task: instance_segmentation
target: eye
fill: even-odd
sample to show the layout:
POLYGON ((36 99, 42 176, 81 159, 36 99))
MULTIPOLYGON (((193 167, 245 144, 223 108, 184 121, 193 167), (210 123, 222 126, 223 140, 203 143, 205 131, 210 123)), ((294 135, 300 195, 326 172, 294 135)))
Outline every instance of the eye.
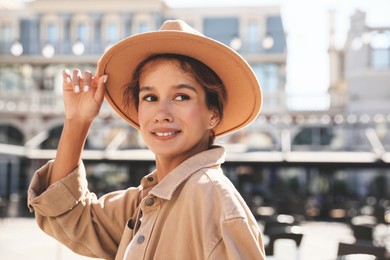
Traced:
POLYGON ((180 101, 189 100, 190 98, 188 95, 184 94, 178 94, 175 98, 175 100, 180 101))
POLYGON ((150 102, 153 102, 157 100, 157 97, 153 95, 146 95, 142 97, 142 101, 143 100, 150 102))

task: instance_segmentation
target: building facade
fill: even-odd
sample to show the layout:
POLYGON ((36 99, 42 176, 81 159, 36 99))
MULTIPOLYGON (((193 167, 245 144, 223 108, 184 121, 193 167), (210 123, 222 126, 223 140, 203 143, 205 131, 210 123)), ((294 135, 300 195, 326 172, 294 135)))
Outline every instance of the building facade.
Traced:
MULTIPOLYGON (((375 83, 379 91, 385 90, 390 69, 387 61, 379 60, 380 71, 372 72, 362 54, 372 53, 372 49, 365 47, 357 51, 338 50, 330 46, 330 62, 332 70, 330 91, 331 101, 329 110, 295 111, 287 107, 289 96, 285 93, 287 45, 279 6, 221 7, 203 9, 199 8, 173 8, 158 0, 93 0, 93 9, 89 0, 35 0, 19 6, 12 4, 0 6, 0 197, 7 202, 25 200, 25 190, 33 172, 48 160, 54 158, 63 123, 62 82, 62 70, 77 68, 94 72, 100 56, 114 43, 133 34, 158 29, 165 19, 182 19, 207 36, 214 38, 232 47, 246 59, 258 77, 264 93, 262 113, 254 123, 243 131, 220 138, 218 142, 228 147, 226 172, 249 202, 258 195, 267 203, 278 203, 284 199, 273 195, 279 192, 277 186, 306 198, 317 193, 330 191, 322 183, 333 182, 333 176, 344 185, 354 179, 349 173, 368 168, 376 177, 379 171, 370 169, 379 167, 381 172, 389 173, 386 167, 390 162, 388 133, 390 116, 385 108, 386 96, 377 95, 383 104, 369 111, 358 106, 366 96, 354 94, 375 83), (379 72, 382 78, 376 77, 379 72)), ((153 155, 147 151, 137 132, 126 124, 104 103, 99 116, 95 121, 90 132, 83 157, 88 171, 91 189, 98 193, 133 185, 152 168, 153 155)), ((353 23, 347 46, 352 40, 354 35, 367 31, 362 20, 353 23)), ((369 189, 358 191, 352 188, 351 192, 367 195, 369 189)), ((364 106, 369 108, 375 96, 364 106)))

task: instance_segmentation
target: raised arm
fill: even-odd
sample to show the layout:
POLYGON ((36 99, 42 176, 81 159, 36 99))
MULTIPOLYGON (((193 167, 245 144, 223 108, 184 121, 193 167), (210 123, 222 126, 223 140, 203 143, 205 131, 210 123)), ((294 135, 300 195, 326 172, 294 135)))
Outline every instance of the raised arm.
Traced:
POLYGON ((64 70, 63 75, 63 92, 65 112, 65 120, 57 151, 49 184, 51 184, 63 178, 75 169, 79 164, 86 139, 91 125, 94 119, 98 115, 104 96, 105 88, 104 84, 107 79, 107 75, 104 75, 99 78, 93 77, 89 71, 84 71, 81 76, 80 70, 74 69, 71 76, 69 70, 64 70))

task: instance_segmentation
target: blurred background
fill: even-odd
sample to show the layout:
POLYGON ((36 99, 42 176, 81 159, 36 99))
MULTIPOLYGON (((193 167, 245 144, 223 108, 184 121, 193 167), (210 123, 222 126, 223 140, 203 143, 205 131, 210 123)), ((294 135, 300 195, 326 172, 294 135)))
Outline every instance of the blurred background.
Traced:
MULTIPOLYGON (((383 256, 390 250, 390 104, 390 16, 386 13, 390 8, 388 0, 357 1, 305 0, 180 1, 176 0, 40 0, 30 1, 0 0, 0 259, 81 259, 38 230, 26 205, 26 193, 32 174, 48 160, 54 158, 63 123, 62 80, 61 72, 65 68, 95 71, 100 56, 114 43, 130 35, 158 29, 165 19, 182 19, 203 33, 232 47, 246 59, 258 77, 264 93, 262 112, 252 125, 239 132, 221 138, 216 141, 227 147, 227 161, 222 168, 241 193, 252 210, 264 232, 267 254, 276 259, 336 259, 338 255, 360 250, 383 256)), ((88 172, 89 188, 98 195, 139 184, 140 179, 154 168, 153 155, 147 150, 138 133, 124 122, 104 103, 99 116, 92 126, 83 157, 88 172)))

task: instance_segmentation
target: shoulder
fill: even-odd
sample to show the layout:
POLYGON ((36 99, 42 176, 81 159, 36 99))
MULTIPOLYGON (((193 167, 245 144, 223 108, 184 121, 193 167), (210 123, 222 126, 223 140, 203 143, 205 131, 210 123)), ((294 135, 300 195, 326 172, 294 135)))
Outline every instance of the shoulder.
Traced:
POLYGON ((231 191, 235 190, 235 188, 231 181, 226 177, 220 167, 214 168, 204 168, 199 170, 190 176, 187 181, 187 185, 193 186, 194 190, 200 192, 206 189, 211 189, 217 193, 221 192, 222 190, 231 191))
POLYGON ((198 171, 189 178, 186 185, 189 191, 191 192, 198 198, 205 203, 213 203, 214 207, 219 206, 222 214, 222 218, 226 220, 228 219, 245 217, 246 213, 244 207, 246 206, 245 202, 233 184, 224 174, 221 168, 205 168, 198 171))

